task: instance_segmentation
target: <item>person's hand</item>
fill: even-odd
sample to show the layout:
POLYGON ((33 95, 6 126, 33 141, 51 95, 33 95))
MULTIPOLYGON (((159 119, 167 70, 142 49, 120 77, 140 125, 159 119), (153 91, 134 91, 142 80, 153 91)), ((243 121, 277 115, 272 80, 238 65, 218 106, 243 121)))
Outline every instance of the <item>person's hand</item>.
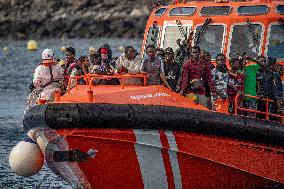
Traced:
POLYGON ((117 73, 122 74, 127 74, 128 73, 128 69, 125 67, 123 66, 119 68, 117 72, 117 73))
POLYGON ((181 88, 179 85, 176 87, 176 91, 179 92, 181 88))
POLYGON ((179 94, 183 96, 185 96, 185 93, 183 89, 181 90, 180 90, 179 94))

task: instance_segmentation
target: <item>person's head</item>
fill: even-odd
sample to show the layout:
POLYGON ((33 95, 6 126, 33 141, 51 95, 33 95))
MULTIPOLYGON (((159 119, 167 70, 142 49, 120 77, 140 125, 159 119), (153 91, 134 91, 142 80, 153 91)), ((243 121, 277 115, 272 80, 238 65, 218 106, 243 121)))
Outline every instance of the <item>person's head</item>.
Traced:
POLYGON ((97 65, 99 62, 100 58, 100 54, 97 49, 93 48, 94 49, 89 50, 90 60, 93 65, 97 65))
POLYGON ((199 60, 200 52, 200 47, 198 46, 193 46, 191 49, 191 59, 194 61, 198 61, 199 60))
POLYGON ((125 49, 125 55, 128 60, 133 60, 135 58, 136 54, 137 51, 135 50, 133 46, 126 46, 125 49))
POLYGON ((87 55, 82 55, 84 56, 79 57, 79 62, 80 62, 82 66, 88 66, 89 68, 90 64, 90 63, 87 55))
POLYGON ((54 58, 54 54, 53 50, 49 49, 45 49, 42 53, 42 60, 53 60, 54 58))
POLYGON ((83 69, 83 71, 85 74, 88 73, 88 68, 90 67, 90 63, 88 58, 89 57, 85 55, 80 57, 79 58, 79 62, 80 62, 83 69))
POLYGON ((257 65, 258 64, 262 67, 267 67, 268 65, 267 64, 266 57, 261 55, 259 56, 258 56, 256 60, 257 61, 257 65))
POLYGON ((240 63, 238 58, 232 58, 230 61, 231 69, 235 71, 240 69, 240 63))
POLYGON ((108 59, 112 59, 112 52, 111 48, 109 44, 105 44, 101 46, 100 49, 100 50, 103 49, 107 49, 107 51, 108 59))
POLYGON ((205 60, 206 58, 206 54, 207 52, 203 49, 201 49, 200 54, 200 58, 201 60, 205 60))
POLYGON ((106 48, 102 48, 100 52, 101 54, 101 59, 103 60, 107 60, 108 58, 108 49, 106 48))
POLYGON ((216 58, 216 63, 217 67, 225 67, 226 65, 226 58, 224 54, 223 53, 219 53, 219 55, 218 53, 216 57, 215 60, 216 58))
POLYGON ((209 62, 211 62, 211 54, 210 53, 206 51, 205 60, 209 62))
POLYGON ((163 49, 161 48, 156 48, 155 51, 155 55, 157 58, 164 59, 165 55, 165 53, 163 49))
POLYGON ((165 61, 166 63, 170 63, 173 62, 174 58, 174 52, 172 48, 170 47, 169 47, 165 49, 165 61))
POLYGON ((65 49, 65 54, 67 62, 69 60, 71 60, 75 58, 75 56, 76 52, 74 48, 73 47, 69 47, 65 49))
POLYGON ((150 59, 154 59, 155 57, 155 46, 151 45, 148 45, 146 48, 146 53, 149 58, 150 59))

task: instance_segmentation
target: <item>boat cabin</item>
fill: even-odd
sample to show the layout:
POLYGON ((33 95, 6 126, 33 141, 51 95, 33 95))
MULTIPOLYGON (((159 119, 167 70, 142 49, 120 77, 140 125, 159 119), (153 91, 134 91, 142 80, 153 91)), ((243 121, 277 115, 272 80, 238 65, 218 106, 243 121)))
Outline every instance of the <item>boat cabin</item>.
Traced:
POLYGON ((152 12, 147 23, 141 53, 145 57, 145 47, 150 44, 163 48, 171 47, 175 50, 178 49, 177 39, 186 40, 192 31, 193 35, 192 45, 197 45, 210 53, 213 60, 218 53, 224 53, 230 59, 244 53, 249 57, 256 58, 259 54, 276 58, 279 63, 284 65, 284 0, 240 0, 216 2, 211 0, 187 1, 183 0, 182 2, 174 1, 173 4, 166 6, 157 6, 152 12))

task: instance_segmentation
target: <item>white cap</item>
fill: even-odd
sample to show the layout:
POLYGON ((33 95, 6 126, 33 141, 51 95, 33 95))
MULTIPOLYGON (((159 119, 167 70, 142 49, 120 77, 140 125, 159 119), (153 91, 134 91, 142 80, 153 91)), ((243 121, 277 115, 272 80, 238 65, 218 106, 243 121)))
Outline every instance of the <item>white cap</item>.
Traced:
POLYGON ((42 59, 44 60, 53 59, 54 58, 54 54, 53 50, 49 49, 45 49, 42 53, 42 59))

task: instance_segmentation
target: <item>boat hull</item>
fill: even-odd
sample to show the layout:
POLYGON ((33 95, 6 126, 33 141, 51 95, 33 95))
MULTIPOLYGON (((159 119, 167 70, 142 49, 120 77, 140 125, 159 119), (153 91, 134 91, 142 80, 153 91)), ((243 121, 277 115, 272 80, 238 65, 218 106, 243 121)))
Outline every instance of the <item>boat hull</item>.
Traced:
POLYGON ((252 120, 247 118, 222 114, 222 119, 228 120, 223 123, 218 113, 212 113, 204 111, 169 107, 101 104, 51 104, 46 106, 35 107, 27 112, 24 122, 25 129, 41 148, 45 155, 46 161, 52 171, 66 180, 73 186, 77 188, 274 188, 280 186, 284 183, 284 165, 283 132, 282 125, 252 120), (76 150, 86 154, 91 150, 97 151, 95 157, 89 157, 85 159, 75 158, 55 158, 55 154, 59 152, 68 152, 76 150))

